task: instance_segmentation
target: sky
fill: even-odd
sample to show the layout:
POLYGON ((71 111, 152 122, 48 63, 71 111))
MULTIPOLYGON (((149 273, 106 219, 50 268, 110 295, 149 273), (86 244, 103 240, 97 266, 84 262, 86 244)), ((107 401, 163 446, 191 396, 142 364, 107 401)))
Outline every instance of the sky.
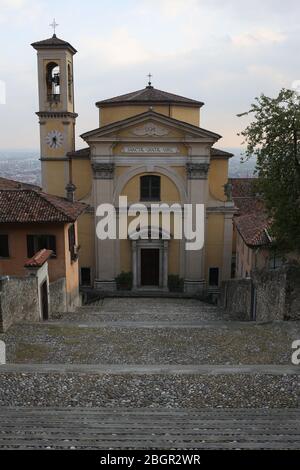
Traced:
MULTIPOLYGON (((36 51, 29 46, 32 42, 48 38, 53 32, 49 25, 55 16, 58 25, 57 36, 71 43, 78 51, 74 59, 75 104, 78 116, 76 130, 77 136, 84 132, 98 127, 97 101, 146 87, 148 72, 153 73, 153 84, 156 88, 206 102, 201 111, 201 126, 224 136, 217 146, 221 148, 241 146, 241 138, 237 135, 247 124, 246 118, 238 118, 237 114, 248 110, 255 97, 263 93, 274 97, 282 87, 291 88, 293 83, 300 79, 299 59, 300 41, 300 4, 298 0, 185 0, 0 0, 0 98, 5 83, 6 103, 0 105, 0 149, 39 149, 38 107, 36 51)), ((76 148, 84 147, 85 143, 77 137, 76 148)))

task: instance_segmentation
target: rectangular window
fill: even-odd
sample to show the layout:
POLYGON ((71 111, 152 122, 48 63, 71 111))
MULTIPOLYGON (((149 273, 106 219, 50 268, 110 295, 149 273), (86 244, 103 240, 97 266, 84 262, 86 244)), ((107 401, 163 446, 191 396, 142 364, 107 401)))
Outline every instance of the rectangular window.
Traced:
POLYGON ((27 235, 27 254, 28 258, 29 258, 33 257, 36 253, 43 249, 48 249, 53 251, 53 256, 56 256, 56 237, 53 235, 42 235, 38 234, 40 235, 27 235))
POLYGON ((9 258, 9 248, 8 235, 6 234, 0 234, 0 257, 3 258, 9 258))
POLYGON ((161 180, 160 176, 150 175, 145 175, 147 176, 142 176, 140 179, 140 187, 141 185, 140 198, 141 200, 154 201, 160 201, 161 185, 161 180))
POLYGON ((86 268, 81 268, 81 285, 84 286, 91 286, 91 270, 92 269, 84 267, 86 268))
POLYGON ((209 271, 209 286, 219 286, 219 268, 210 268, 209 271))

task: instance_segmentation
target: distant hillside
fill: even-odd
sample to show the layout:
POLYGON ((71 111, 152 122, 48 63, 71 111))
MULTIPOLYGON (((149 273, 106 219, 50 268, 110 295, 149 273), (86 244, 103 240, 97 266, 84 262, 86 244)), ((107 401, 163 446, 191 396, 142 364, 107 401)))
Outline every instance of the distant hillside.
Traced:
POLYGON ((28 183, 39 185, 41 184, 41 168, 39 158, 39 151, 35 150, 29 151, 31 150, 0 150, 0 176, 11 179, 28 183))
POLYGON ((248 161, 241 163, 241 159, 243 152, 243 148, 227 148, 223 150, 231 152, 235 156, 230 159, 229 168, 229 176, 237 178, 240 177, 253 177, 256 164, 256 159, 257 158, 253 157, 248 161))

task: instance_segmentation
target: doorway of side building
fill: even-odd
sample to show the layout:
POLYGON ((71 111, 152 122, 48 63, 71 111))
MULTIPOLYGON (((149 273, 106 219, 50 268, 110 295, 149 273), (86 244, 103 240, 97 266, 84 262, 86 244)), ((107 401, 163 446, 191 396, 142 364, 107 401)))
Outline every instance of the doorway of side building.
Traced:
POLYGON ((141 249, 141 286, 159 286, 160 258, 160 249, 141 249))
POLYGON ((48 295, 48 288, 47 281, 44 281, 41 286, 41 309, 42 319, 44 320, 48 320, 49 316, 49 312, 48 295))

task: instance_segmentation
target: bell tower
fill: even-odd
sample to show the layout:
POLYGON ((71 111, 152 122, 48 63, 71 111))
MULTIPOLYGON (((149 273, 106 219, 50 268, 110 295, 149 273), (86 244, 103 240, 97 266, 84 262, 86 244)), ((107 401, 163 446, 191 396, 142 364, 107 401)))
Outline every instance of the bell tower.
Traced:
POLYGON ((77 52, 71 44, 57 37, 55 33, 56 24, 54 19, 53 27, 55 32, 51 38, 33 43, 32 47, 37 51, 38 71, 39 106, 38 114, 40 126, 40 149, 42 173, 42 186, 44 191, 64 197, 66 193, 66 186, 72 182, 67 154, 75 150, 75 123, 78 115, 75 113, 74 104, 73 61, 73 57, 77 52))

